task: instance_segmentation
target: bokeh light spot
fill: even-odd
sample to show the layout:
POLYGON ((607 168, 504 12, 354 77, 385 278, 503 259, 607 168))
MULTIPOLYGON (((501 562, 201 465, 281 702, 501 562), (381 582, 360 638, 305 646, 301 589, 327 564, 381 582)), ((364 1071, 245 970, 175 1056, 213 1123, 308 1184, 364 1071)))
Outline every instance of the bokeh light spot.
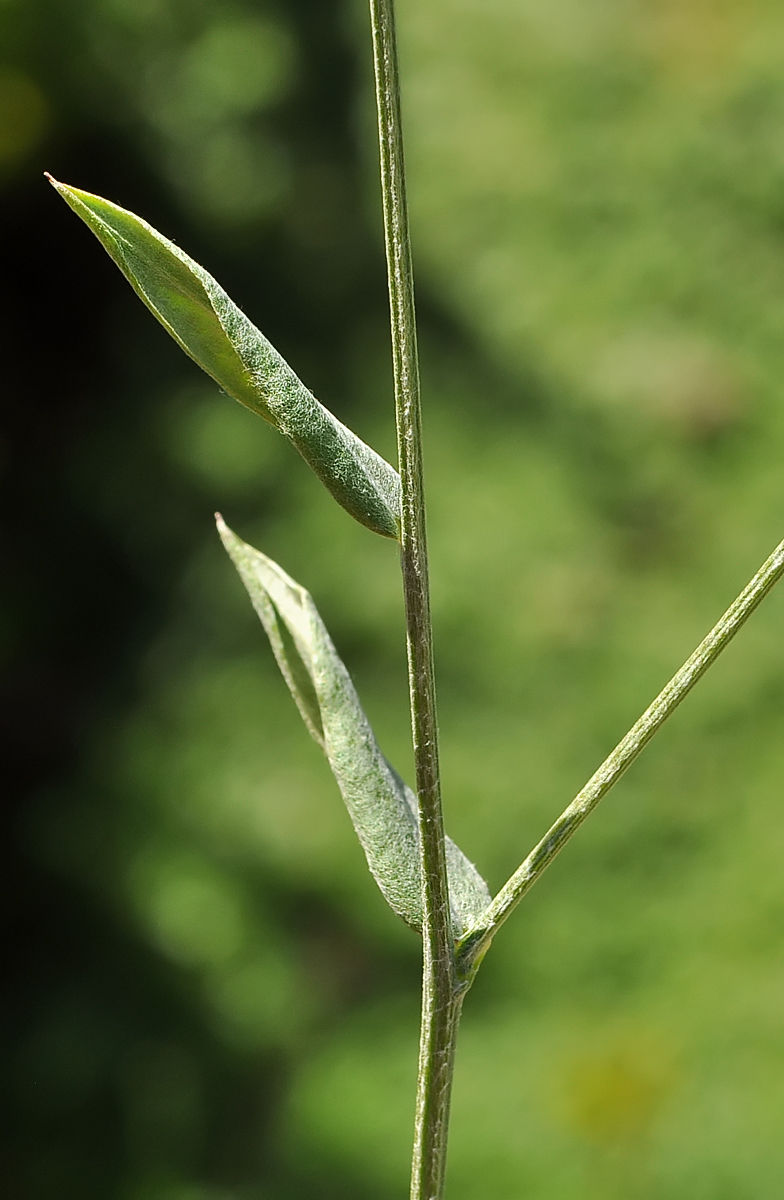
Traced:
POLYGON ((289 179, 288 163, 281 149, 271 136, 229 126, 217 128, 172 157, 170 170, 186 202, 212 218, 231 223, 250 221, 265 215, 275 207, 287 190, 289 179))
POLYGON ((185 70, 190 86, 213 106, 217 106, 224 115, 248 113, 280 100, 289 90, 294 76, 294 47, 286 29, 277 23, 268 19, 246 17, 214 24, 190 50, 185 70))
POLYGON ((217 387, 194 386, 183 390, 173 396, 162 418, 162 435, 168 450, 176 462, 209 485, 213 485, 232 495, 256 492, 265 484, 278 461, 286 443, 269 424, 218 392, 217 387))
POLYGON ((301 982, 284 956, 267 946, 256 959, 222 970, 209 990, 211 1002, 218 1018, 220 1029, 228 1041, 244 1049, 256 1049, 289 1041, 301 1031, 304 1008, 301 982))
POLYGON ((157 856, 150 862, 143 862, 137 869, 133 885, 136 901, 150 927, 155 939, 168 956, 186 965, 216 965, 227 962, 240 950, 246 935, 246 919, 241 900, 234 885, 214 867, 196 857, 174 854, 157 856))

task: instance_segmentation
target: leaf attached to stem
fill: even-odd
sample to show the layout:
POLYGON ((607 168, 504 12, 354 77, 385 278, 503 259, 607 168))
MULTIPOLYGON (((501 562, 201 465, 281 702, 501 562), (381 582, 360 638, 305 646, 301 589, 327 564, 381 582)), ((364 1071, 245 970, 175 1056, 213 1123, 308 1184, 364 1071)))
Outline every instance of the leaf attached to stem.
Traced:
POLYGON ((335 498, 358 521, 377 533, 397 539, 400 531, 400 479, 395 469, 344 425, 315 398, 282 357, 208 272, 138 216, 100 197, 49 179, 52 185, 95 234, 145 304, 185 352, 231 396, 261 416, 287 436, 335 498))
MULTIPOLYGON (((422 930, 422 893, 416 797, 382 754, 347 671, 332 642, 309 593, 266 556, 238 538, 218 516, 218 528, 225 547, 237 569, 270 640, 275 657, 309 731, 326 754, 367 859, 371 871, 391 908, 415 929, 422 930)), ((491 900, 486 883, 458 847, 447 837, 446 844, 451 913, 456 938, 480 919, 491 900)))

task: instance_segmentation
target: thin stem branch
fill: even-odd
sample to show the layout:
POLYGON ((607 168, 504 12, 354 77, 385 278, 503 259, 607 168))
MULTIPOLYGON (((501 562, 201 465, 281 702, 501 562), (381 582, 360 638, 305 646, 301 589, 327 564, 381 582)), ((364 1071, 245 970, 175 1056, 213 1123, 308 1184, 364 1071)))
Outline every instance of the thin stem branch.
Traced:
POLYGON ((631 764, 696 683, 713 663, 784 572, 784 540, 775 550, 707 636, 613 751, 497 895, 477 926, 464 936, 458 951, 459 972, 462 978, 470 979, 494 935, 516 906, 583 822, 631 764))
POLYGON ((459 1009, 455 983, 454 942, 449 908, 440 785, 423 480, 421 422, 413 282, 407 212, 397 56, 392 0, 370 0, 380 149, 382 193, 391 318, 395 396, 402 497, 401 558, 405 603, 411 710, 418 800, 423 888, 423 1002, 419 1077, 411 1200, 437 1200, 442 1196, 454 1045, 459 1009))

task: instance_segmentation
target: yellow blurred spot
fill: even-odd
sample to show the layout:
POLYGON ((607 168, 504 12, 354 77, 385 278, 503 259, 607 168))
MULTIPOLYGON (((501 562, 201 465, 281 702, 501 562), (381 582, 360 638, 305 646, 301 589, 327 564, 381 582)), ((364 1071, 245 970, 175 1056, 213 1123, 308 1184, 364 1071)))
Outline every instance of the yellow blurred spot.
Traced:
POLYGON ((558 645, 579 645, 597 633, 606 609, 608 586, 606 575, 594 564, 565 559, 543 563, 540 570, 531 574, 531 602, 526 611, 526 619, 533 622, 538 636, 558 645))
POLYGON ((21 158, 40 141, 48 126, 49 112, 47 101, 38 86, 24 73, 11 69, 0 70, 0 165, 12 164, 21 158))
POLYGON ((668 73, 693 81, 725 72, 744 46, 744 36, 755 20, 754 5, 744 0, 657 0, 652 6, 647 40, 653 54, 668 73))
POLYGON ((696 441, 707 440, 733 426, 743 415, 744 399, 737 373, 720 348, 709 341, 676 334, 670 335, 642 329, 627 333, 607 342, 599 354, 594 376, 594 385, 598 394, 620 404, 629 404, 657 419, 685 437, 696 441))
POLYGON ((568 1073, 566 1083, 566 1113, 569 1124, 589 1141, 602 1146, 617 1145, 638 1139, 646 1133, 660 1106, 667 1088, 667 1072, 646 1053, 636 1053, 633 1048, 611 1051, 605 1055, 576 1062, 568 1073))

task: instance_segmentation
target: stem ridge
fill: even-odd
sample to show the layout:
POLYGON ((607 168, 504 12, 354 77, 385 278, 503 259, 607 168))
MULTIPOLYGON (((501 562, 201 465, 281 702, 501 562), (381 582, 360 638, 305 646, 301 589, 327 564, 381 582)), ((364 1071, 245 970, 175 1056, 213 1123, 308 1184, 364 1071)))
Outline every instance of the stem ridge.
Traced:
POLYGON ((419 819, 423 893, 423 1001, 411 1200, 438 1200, 442 1197, 455 1038, 460 1008, 448 890, 440 784, 423 475, 421 416, 413 280, 407 210, 397 54, 392 0, 370 0, 379 137, 382 194, 390 305, 395 403, 402 496, 401 515, 401 562, 406 619, 409 682, 419 819))

